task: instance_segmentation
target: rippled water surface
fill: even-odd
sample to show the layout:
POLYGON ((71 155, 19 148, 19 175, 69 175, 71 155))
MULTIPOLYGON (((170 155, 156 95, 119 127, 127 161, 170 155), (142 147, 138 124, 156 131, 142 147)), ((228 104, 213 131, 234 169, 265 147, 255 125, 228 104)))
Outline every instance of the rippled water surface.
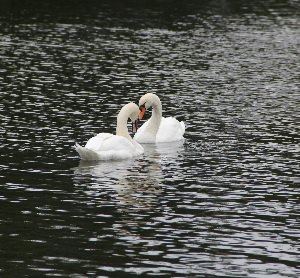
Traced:
POLYGON ((0 277, 129 277, 138 276, 193 277, 300 277, 299 169, 300 53, 300 6, 298 1, 289 0, 251 1, 218 0, 212 1, 35 1, 1 1, 0 20, 0 206, 0 277), (108 162, 81 162, 73 148, 75 141, 83 144, 97 132, 115 132, 117 113, 124 104, 135 100, 148 91, 157 92, 163 104, 163 114, 175 116, 186 123, 185 142, 145 146, 145 155, 131 160, 108 162))

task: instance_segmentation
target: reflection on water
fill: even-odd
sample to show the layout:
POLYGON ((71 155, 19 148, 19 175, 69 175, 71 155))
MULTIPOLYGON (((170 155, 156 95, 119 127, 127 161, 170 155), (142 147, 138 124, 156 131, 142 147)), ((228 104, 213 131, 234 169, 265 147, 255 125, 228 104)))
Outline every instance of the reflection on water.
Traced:
POLYGON ((299 265, 299 123, 299 2, 294 0, 246 1, 153 1, 53 1, 1 1, 0 18, 0 203, 0 241, 0 277, 40 276, 83 277, 124 277, 136 275, 190 277, 300 277, 299 265), (136 100, 147 91, 157 92, 163 102, 163 116, 176 116, 187 124, 185 142, 144 146, 145 154, 132 160, 89 163, 80 161, 73 147, 75 142, 82 144, 99 132, 115 133, 117 113, 124 104, 136 100))
POLYGON ((81 184, 80 179, 84 176, 91 178, 90 185, 83 192, 91 197, 95 194, 102 193, 107 190, 107 194, 111 196, 115 195, 121 206, 124 210, 124 206, 133 208, 146 209, 158 207, 157 199, 163 191, 161 189, 164 178, 164 169, 169 167, 168 161, 172 160, 176 165, 178 162, 178 157, 183 150, 183 141, 164 144, 157 145, 149 144, 144 145, 145 153, 143 158, 120 161, 110 161, 98 162, 80 161, 80 165, 74 169, 74 184, 81 184), (78 176, 80 181, 75 181, 78 176))

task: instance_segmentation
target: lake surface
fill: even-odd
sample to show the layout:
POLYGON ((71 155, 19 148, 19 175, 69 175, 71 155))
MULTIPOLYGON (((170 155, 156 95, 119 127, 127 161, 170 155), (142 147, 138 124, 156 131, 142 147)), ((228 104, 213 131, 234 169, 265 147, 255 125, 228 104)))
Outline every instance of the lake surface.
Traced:
POLYGON ((0 277, 133 277, 137 276, 190 277, 300 277, 300 221, 299 117, 300 105, 300 3, 292 0, 248 1, 105 1, 1 1, 0 24, 0 277), (110 162, 81 162, 73 147, 75 142, 83 144, 95 134, 102 132, 115 133, 117 113, 123 105, 138 98, 146 92, 154 92, 161 98, 164 116, 175 116, 186 123, 185 142, 145 146, 145 154, 135 159, 110 162))

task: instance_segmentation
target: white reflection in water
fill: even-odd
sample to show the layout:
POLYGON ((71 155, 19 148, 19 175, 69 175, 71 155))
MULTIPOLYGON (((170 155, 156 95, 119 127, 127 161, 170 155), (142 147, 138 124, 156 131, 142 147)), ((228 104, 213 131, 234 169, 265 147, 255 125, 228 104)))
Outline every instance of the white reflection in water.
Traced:
POLYGON ((145 151, 144 155, 135 159, 116 161, 80 161, 79 166, 74 169, 75 179, 75 183, 86 186, 85 193, 89 195, 98 195, 95 191, 107 191, 107 194, 115 196, 120 205, 130 206, 135 208, 144 209, 156 206, 157 198, 162 192, 164 176, 164 171, 171 163, 178 167, 178 163, 177 159, 179 158, 184 146, 184 141, 179 142, 158 144, 158 145, 149 144, 143 145, 145 151), (81 176, 90 177, 89 181, 80 179, 81 176))

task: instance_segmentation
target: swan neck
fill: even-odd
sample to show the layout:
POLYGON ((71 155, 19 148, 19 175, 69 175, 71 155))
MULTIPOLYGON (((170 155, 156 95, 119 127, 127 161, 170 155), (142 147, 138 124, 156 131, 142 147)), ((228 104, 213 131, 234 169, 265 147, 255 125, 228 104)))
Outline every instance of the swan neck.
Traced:
POLYGON ((152 107, 152 115, 149 121, 149 127, 153 129, 154 129, 155 132, 157 132, 159 128, 162 117, 162 106, 160 100, 158 98, 153 102, 152 107))
POLYGON ((128 111, 120 111, 119 116, 118 114, 117 120, 116 135, 125 137, 126 138, 131 141, 132 141, 132 139, 128 131, 127 124, 128 119, 129 117, 129 113, 126 112, 128 111))

